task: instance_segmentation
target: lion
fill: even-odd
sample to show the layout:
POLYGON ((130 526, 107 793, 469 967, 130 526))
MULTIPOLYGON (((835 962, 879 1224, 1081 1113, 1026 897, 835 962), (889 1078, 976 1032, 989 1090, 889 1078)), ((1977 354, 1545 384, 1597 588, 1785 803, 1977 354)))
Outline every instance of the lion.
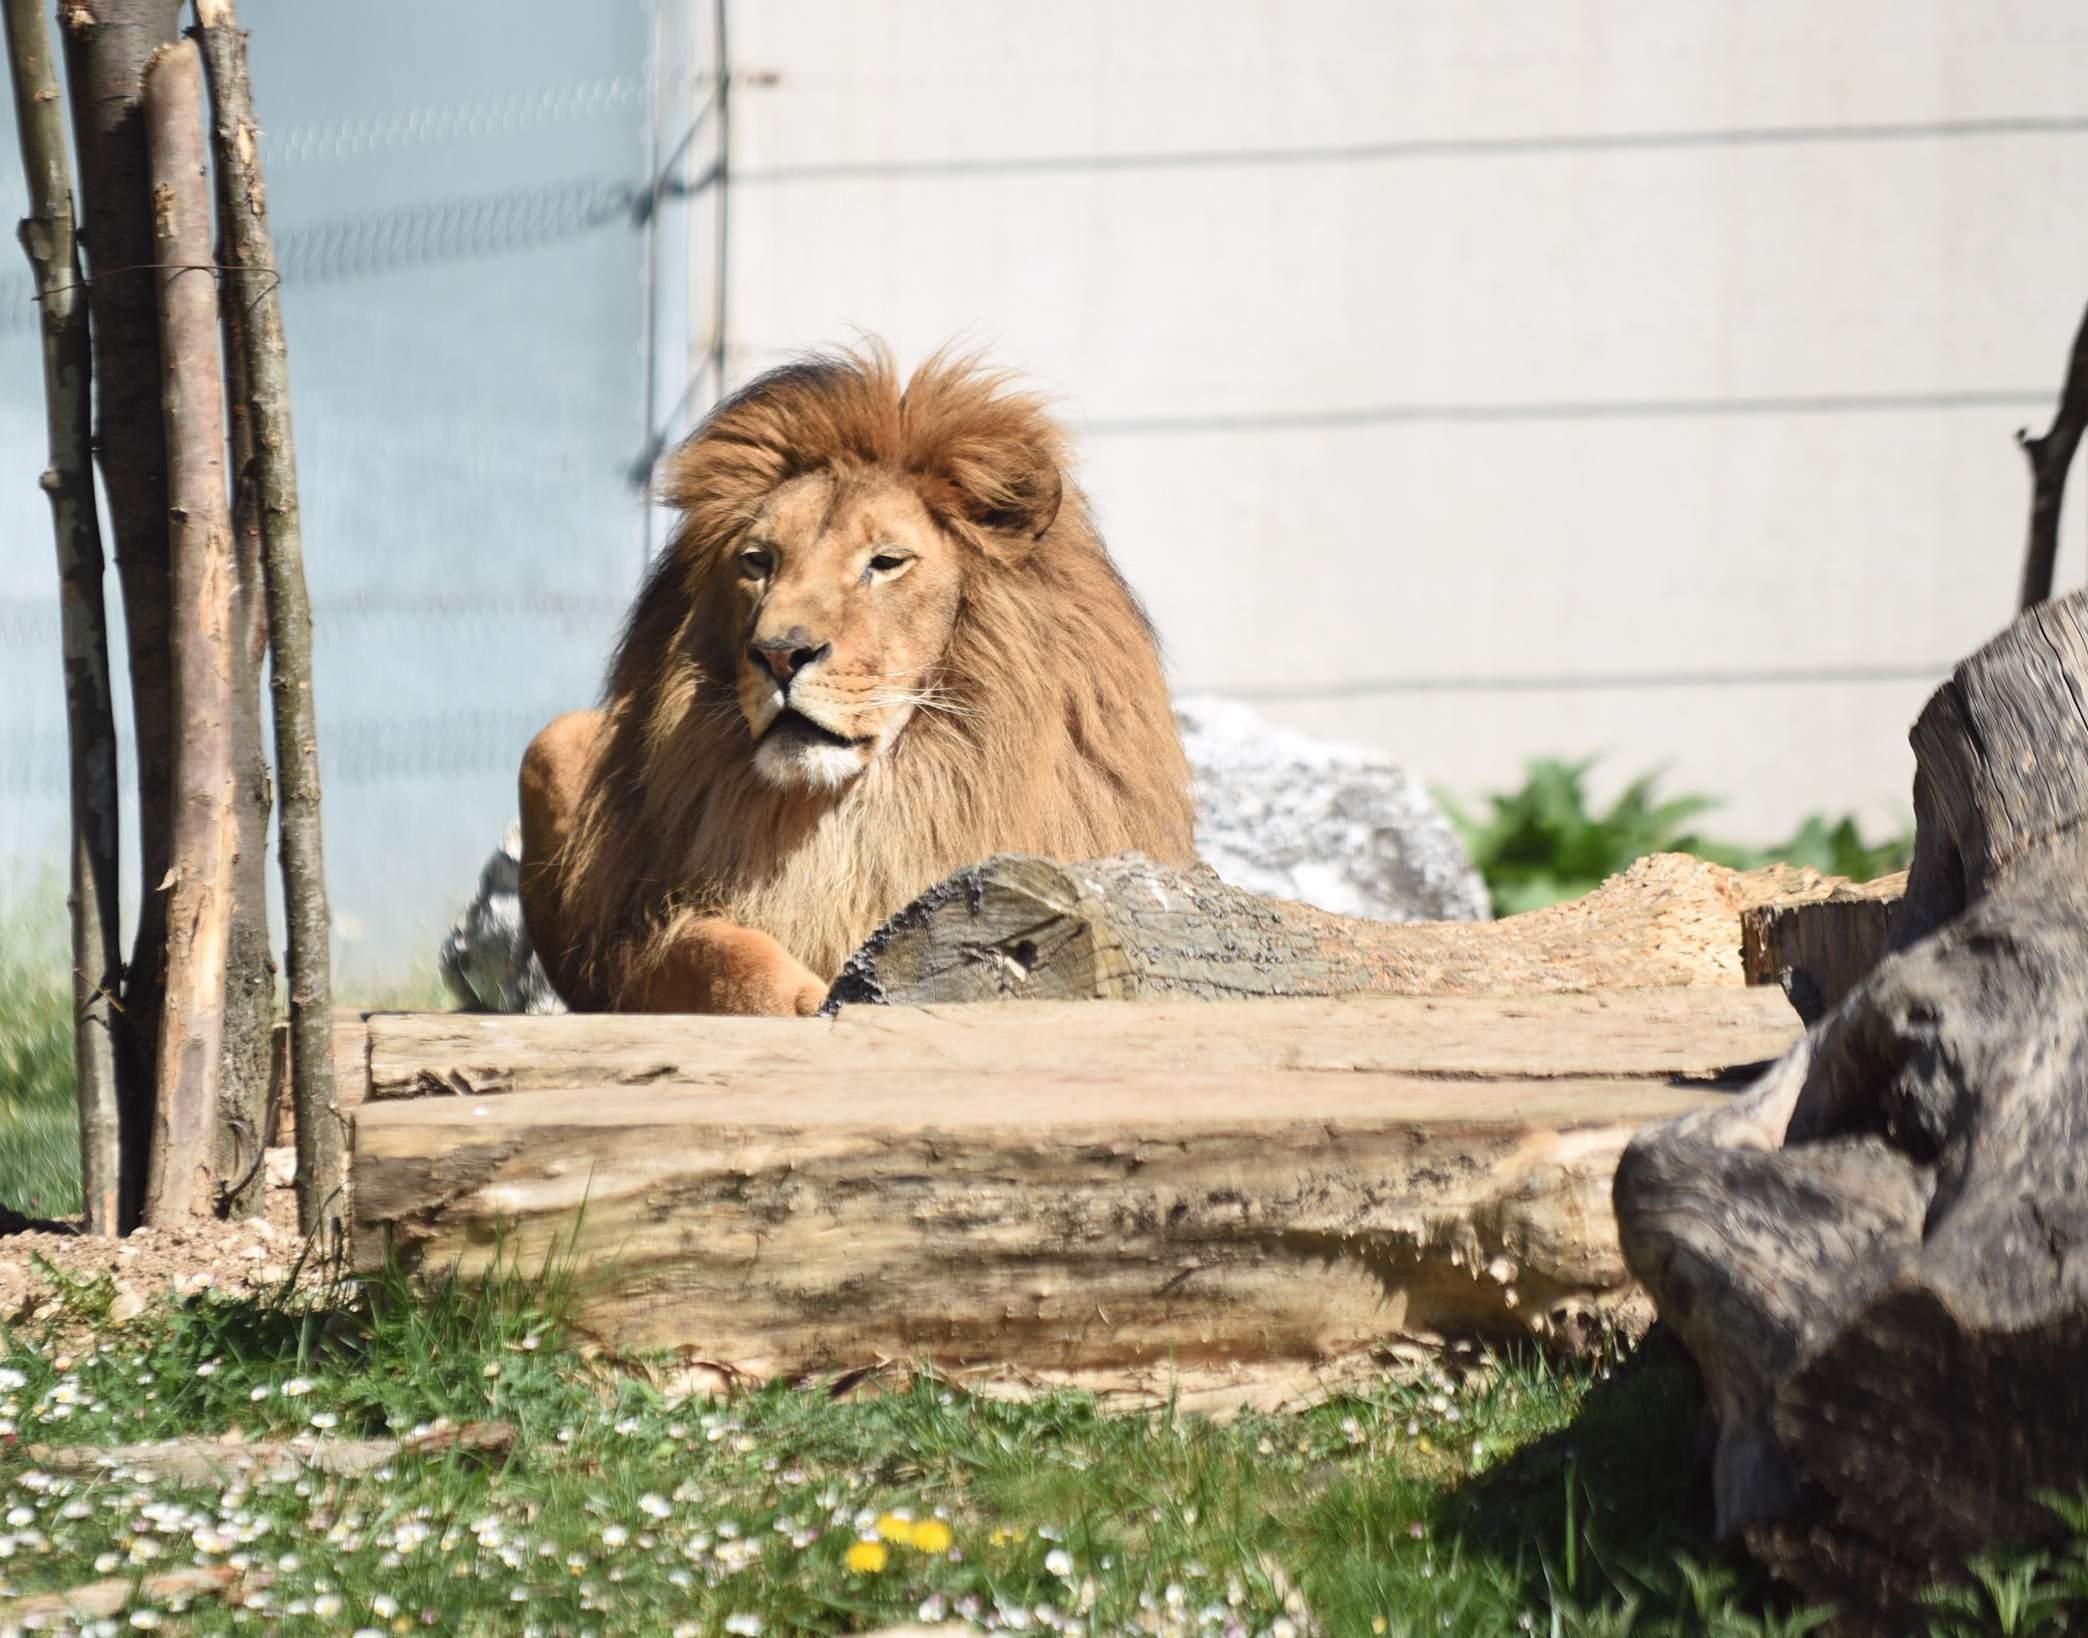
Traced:
POLYGON ((555 988, 575 1010, 810 1015, 849 956, 893 912, 957 870, 1009 850, 1075 860, 1134 850, 1176 866, 1195 860, 1192 784, 1150 620, 1107 553, 1083 496, 1067 477, 1065 437, 1039 401, 975 362, 936 355, 902 384, 887 350, 874 344, 859 352, 815 356, 763 375, 723 402, 661 466, 659 491, 680 521, 638 595, 609 669, 602 708, 558 717, 531 742, 521 767, 522 899, 529 935, 555 988))

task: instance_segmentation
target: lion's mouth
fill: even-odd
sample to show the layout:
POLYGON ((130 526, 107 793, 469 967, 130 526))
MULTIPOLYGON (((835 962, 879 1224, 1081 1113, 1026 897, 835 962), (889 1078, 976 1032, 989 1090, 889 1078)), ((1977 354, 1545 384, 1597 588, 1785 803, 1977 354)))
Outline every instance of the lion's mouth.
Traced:
POLYGON ((793 708, 786 708, 776 716, 761 737, 761 743, 776 742, 780 744, 795 741, 799 743, 854 749, 869 743, 872 736, 853 738, 828 728, 793 708))

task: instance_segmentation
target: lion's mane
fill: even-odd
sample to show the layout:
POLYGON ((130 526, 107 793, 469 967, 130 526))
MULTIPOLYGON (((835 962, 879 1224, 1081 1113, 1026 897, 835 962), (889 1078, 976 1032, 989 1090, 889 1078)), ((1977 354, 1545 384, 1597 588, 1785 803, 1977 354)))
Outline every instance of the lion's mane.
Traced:
POLYGON ((971 363, 932 359, 903 384, 883 349, 794 363, 757 379, 721 405, 661 467, 661 495, 682 517, 637 599, 608 674, 603 739, 560 864, 566 921, 576 939, 577 1006, 614 1007, 680 916, 718 914, 769 933, 817 973, 831 977, 876 925, 941 878, 1001 851, 1081 859, 1134 849, 1173 864, 1194 859, 1192 786, 1149 620, 1108 556, 1082 496, 1065 476, 1064 438, 1039 402, 971 363), (896 744, 835 798, 781 790, 755 774, 750 732, 735 702, 735 662, 743 639, 731 601, 729 559, 770 492, 800 474, 873 468, 904 476, 963 554, 965 580, 958 615, 935 682, 949 709, 918 711, 896 744))

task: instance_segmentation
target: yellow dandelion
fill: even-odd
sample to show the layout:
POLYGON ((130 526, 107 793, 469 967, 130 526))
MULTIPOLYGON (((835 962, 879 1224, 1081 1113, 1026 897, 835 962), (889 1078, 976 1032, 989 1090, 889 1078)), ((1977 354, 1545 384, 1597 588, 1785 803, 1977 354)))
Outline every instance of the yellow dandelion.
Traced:
POLYGON ((876 1534, 885 1541, 903 1545, 911 1543, 915 1527, 910 1519, 889 1512, 879 1516, 875 1523, 876 1534))
POLYGON ((847 1550, 845 1560, 848 1569, 859 1574, 876 1574, 885 1570, 889 1557, 889 1549, 880 1541, 858 1541, 851 1544, 847 1550))
POLYGON ((929 1554, 939 1554, 949 1550, 953 1537, 949 1525, 941 1520, 932 1518, 920 1521, 912 1526, 910 1545, 918 1551, 929 1554))
POLYGON ((1023 1540, 1027 1533, 1026 1528, 1002 1526, 994 1529, 989 1536, 989 1545, 998 1548, 1011 1546, 1023 1540))

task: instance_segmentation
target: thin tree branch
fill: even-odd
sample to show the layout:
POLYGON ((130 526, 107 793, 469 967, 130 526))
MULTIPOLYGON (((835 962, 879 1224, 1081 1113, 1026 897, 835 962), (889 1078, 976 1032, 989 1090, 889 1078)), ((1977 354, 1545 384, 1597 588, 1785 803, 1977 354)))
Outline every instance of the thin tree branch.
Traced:
POLYGON ((70 904, 77 1092, 85 1217, 89 1231, 113 1235, 120 1229, 120 1135, 114 1005, 121 983, 118 862, 119 802, 103 579, 104 559, 92 473, 92 347, 75 226, 73 192, 57 76, 39 0, 4 0, 7 47, 29 204, 20 235, 38 286, 49 453, 41 483, 51 503, 58 564, 70 779, 70 904))
POLYGON ((2016 438, 2030 465, 2033 488, 2027 547, 2020 602, 2023 611, 2050 598, 2053 586, 2064 490, 2076 449, 2088 424, 2088 312, 2084 315, 2075 337, 2058 409, 2049 430, 2039 438, 2020 430, 2016 438))

